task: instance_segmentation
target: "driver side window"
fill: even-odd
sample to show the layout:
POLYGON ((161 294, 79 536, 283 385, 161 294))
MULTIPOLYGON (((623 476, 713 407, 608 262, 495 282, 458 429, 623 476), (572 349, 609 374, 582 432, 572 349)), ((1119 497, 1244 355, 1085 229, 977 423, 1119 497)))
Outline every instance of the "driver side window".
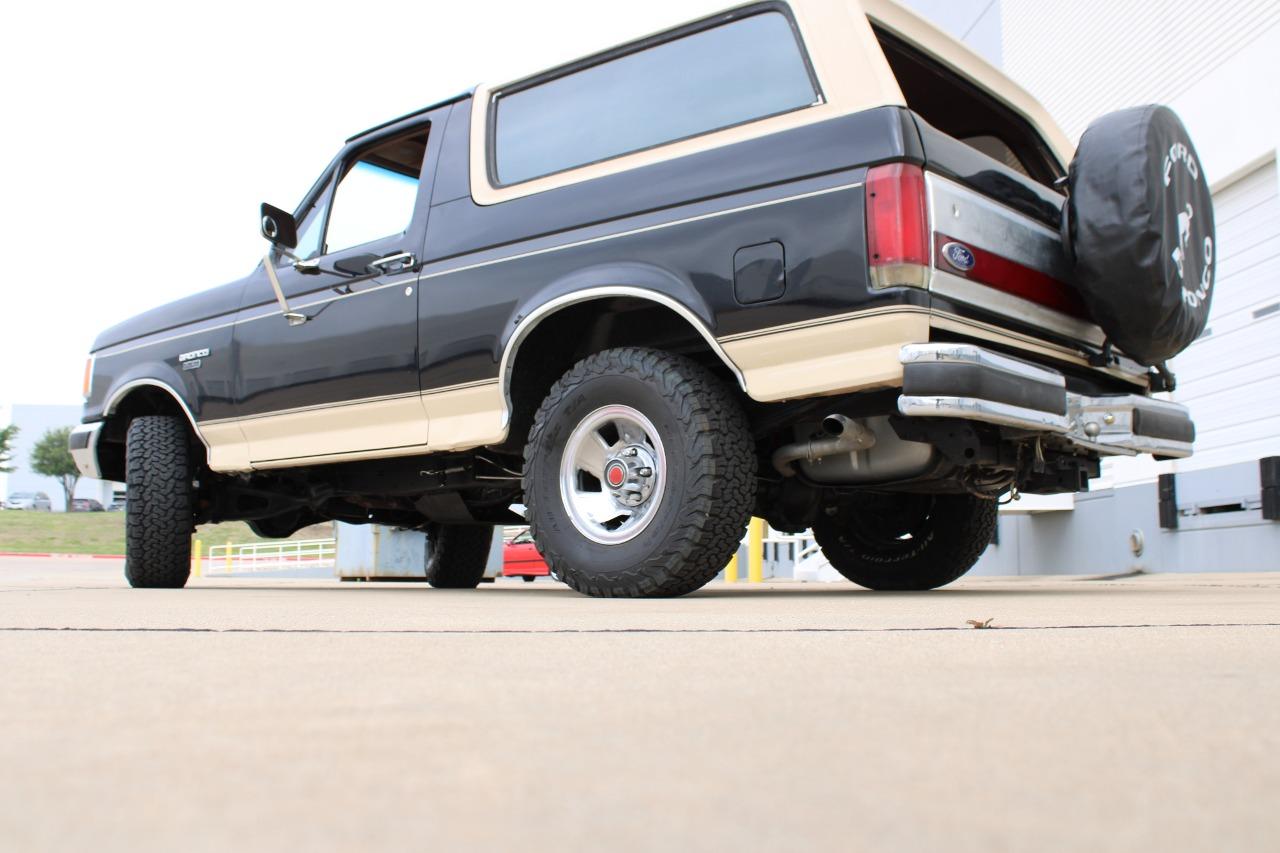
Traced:
POLYGON ((324 245, 324 254, 336 252, 400 233, 407 229, 414 213, 428 133, 424 128, 407 136, 387 141, 365 152, 347 167, 332 196, 324 245))
POLYGON ((298 243, 292 254, 305 261, 401 233, 409 226, 416 202, 428 132, 426 128, 389 140, 363 152, 358 158, 345 164, 336 188, 330 184, 300 218, 298 226, 298 243))

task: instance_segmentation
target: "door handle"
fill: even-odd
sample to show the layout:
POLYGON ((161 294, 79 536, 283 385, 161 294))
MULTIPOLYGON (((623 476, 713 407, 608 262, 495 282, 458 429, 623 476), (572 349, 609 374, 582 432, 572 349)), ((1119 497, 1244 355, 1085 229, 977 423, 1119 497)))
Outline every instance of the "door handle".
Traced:
POLYGON ((383 257, 369 263, 368 267, 371 272, 377 270, 387 274, 411 270, 417 266, 416 256, 410 252, 402 252, 383 257))

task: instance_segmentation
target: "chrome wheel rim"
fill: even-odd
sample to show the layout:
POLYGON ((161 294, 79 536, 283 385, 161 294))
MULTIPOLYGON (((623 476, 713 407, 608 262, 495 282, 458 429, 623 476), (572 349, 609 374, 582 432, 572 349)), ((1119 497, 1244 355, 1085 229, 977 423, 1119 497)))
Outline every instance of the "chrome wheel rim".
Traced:
POLYGON ((572 523, 581 534, 594 542, 613 545, 629 541, 642 532, 653 520, 666 489, 667 469, 664 447, 657 430, 650 419, 630 406, 610 405, 593 411, 580 422, 566 442, 560 470, 560 486, 562 501, 572 523))

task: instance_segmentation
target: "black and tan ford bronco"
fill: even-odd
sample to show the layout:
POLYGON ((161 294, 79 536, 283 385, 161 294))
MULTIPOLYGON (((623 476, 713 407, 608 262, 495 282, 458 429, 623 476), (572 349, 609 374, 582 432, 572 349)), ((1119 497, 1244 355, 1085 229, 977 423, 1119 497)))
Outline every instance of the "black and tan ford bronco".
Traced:
POLYGON ((271 251, 250 276, 134 317, 102 333, 92 348, 83 419, 70 444, 84 474, 128 483, 127 578, 135 586, 182 587, 195 525, 241 518, 270 538, 324 519, 424 530, 431 544, 427 578, 438 587, 474 587, 481 579, 494 525, 520 522, 519 504, 554 575, 589 596, 676 596, 702 587, 726 565, 753 513, 783 532, 811 528, 833 567, 872 589, 928 589, 966 573, 992 538, 999 498, 1085 490, 1106 455, 1188 456, 1195 430, 1183 407, 1154 397, 1175 382, 1165 363, 1202 331, 1213 286, 1213 213, 1204 176, 1182 124, 1166 107, 1140 107, 1101 117, 1074 147, 1034 100, 965 48, 888 0, 782 0, 744 5, 521 79, 482 87, 351 137, 292 213, 264 204, 260 222, 271 251))

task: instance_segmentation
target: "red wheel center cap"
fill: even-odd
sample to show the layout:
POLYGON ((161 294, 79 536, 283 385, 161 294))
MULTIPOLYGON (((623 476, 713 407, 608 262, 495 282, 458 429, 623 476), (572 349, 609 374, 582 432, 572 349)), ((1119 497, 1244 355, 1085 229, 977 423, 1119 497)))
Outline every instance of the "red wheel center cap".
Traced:
POLYGON ((615 488, 620 487, 624 482, 626 478, 626 473, 623 464, 619 462, 614 462, 609 465, 606 470, 605 475, 608 485, 615 488))

